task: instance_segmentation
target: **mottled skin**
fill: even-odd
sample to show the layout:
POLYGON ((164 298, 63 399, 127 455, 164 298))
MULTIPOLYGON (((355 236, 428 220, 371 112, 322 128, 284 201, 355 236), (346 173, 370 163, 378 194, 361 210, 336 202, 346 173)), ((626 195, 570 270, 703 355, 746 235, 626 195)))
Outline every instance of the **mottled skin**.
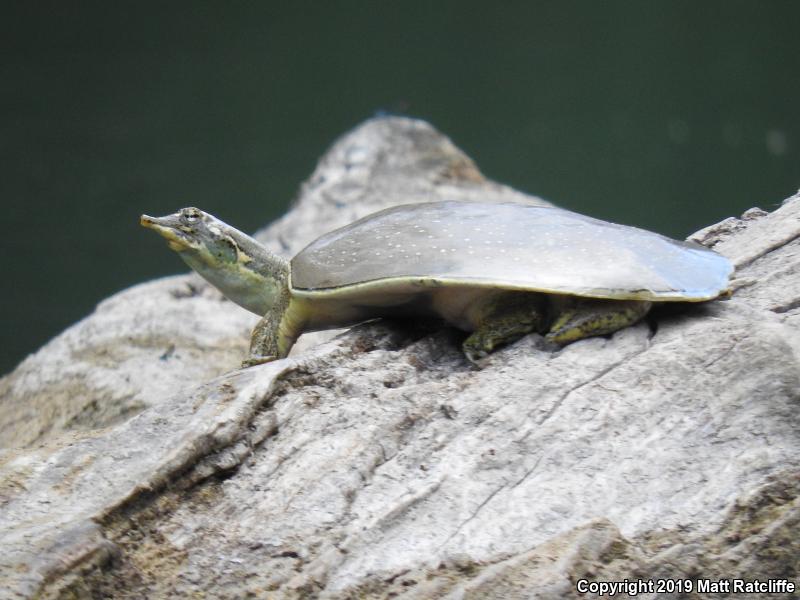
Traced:
POLYGON ((533 292, 501 292, 475 307, 475 331, 463 342, 463 349, 467 357, 474 362, 497 348, 514 341, 532 332, 544 333, 547 340, 560 345, 564 345, 584 338, 611 333, 635 323, 647 314, 653 303, 646 301, 625 300, 621 301, 584 299, 554 295, 550 296, 533 292))
POLYGON ((532 332, 543 333, 549 341, 562 345, 588 337, 610 333, 639 321, 651 307, 650 301, 582 298, 567 295, 503 289, 502 284, 443 283, 433 278, 420 278, 403 282, 392 290, 377 281, 326 290, 293 289, 289 263, 268 251, 254 239, 196 208, 185 208, 172 215, 156 218, 142 215, 141 224, 160 233, 186 263, 233 301, 262 317, 252 334, 249 357, 243 365, 248 366, 286 357, 300 333, 308 331, 341 327, 379 316, 438 316, 455 326, 471 332, 463 344, 464 353, 473 363, 498 348, 532 332))
POLYGON ((188 265, 216 287, 227 297, 249 311, 263 316, 252 333, 250 356, 244 366, 258 364, 286 356, 300 332, 286 329, 290 324, 288 312, 290 299, 288 262, 273 254, 252 238, 196 208, 185 208, 174 214, 159 218, 142 215, 141 224, 156 231, 166 239, 170 248, 176 251, 188 265))

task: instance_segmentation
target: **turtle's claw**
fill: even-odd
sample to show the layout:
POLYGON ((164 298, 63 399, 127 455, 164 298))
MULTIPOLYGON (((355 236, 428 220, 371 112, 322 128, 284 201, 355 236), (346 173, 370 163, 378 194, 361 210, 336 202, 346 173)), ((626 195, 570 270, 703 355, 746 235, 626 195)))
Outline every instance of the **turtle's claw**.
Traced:
POLYGON ((251 357, 243 361, 241 368, 247 368, 270 362, 277 360, 277 356, 264 356, 252 357, 251 357))
POLYGON ((484 365, 480 362, 489 355, 489 351, 481 346, 478 340, 474 339, 474 336, 470 336, 462 345, 462 350, 467 359, 475 366, 480 368, 484 365))
POLYGON ((472 365, 481 368, 483 367, 482 360, 485 359, 488 354, 482 352, 480 353, 470 353, 466 354, 466 357, 472 365))

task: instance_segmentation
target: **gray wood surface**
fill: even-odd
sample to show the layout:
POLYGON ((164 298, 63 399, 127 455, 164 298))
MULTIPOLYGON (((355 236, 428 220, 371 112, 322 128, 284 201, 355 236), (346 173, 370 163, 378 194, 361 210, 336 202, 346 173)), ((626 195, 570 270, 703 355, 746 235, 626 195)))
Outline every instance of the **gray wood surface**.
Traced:
MULTIPOLYGON (((699 232, 695 237, 736 262, 736 291, 729 300, 657 312, 648 321, 605 338, 586 339, 553 353, 534 334, 491 356, 480 371, 463 359, 458 332, 380 322, 366 324, 277 362, 239 371, 253 318, 190 275, 149 282, 120 293, 30 357, 0 382, 0 597, 227 598, 579 598, 577 580, 797 577, 800 463, 800 196, 772 212, 752 211, 699 232)), ((272 248, 291 255, 320 233, 418 193, 428 200, 494 194, 504 200, 520 193, 484 180, 469 159, 427 124, 405 118, 372 119, 338 141, 325 156, 287 216, 258 234, 272 248)))

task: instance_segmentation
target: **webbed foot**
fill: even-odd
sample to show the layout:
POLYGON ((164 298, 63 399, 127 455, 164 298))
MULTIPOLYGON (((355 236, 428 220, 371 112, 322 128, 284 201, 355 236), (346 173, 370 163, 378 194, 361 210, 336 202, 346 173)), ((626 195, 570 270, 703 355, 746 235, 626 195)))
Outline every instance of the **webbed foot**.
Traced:
POLYGON ((543 325, 542 300, 538 294, 511 292, 494 295, 477 310, 477 326, 474 332, 463 342, 462 349, 468 360, 479 367, 479 361, 499 347, 513 342, 530 333, 540 331, 543 325))
POLYGON ((252 333, 248 359, 243 362, 242 369, 283 358, 287 356, 299 333, 302 329, 302 324, 298 325, 291 315, 290 295, 287 288, 270 310, 265 314, 254 328, 252 333), (293 323, 292 325, 281 328, 281 324, 285 322, 293 323))
POLYGON ((637 322, 646 315, 653 303, 647 301, 625 300, 608 300, 576 299, 566 300, 560 308, 554 321, 545 339, 556 344, 563 345, 589 337, 612 333, 637 322))
POLYGON ((242 369, 251 367, 270 362, 277 360, 277 356, 259 356, 255 357, 251 356, 251 357, 243 361, 241 367, 242 369))
POLYGON ((480 335, 476 335, 477 331, 468 337, 462 344, 462 350, 469 361, 474 365, 479 366, 479 361, 487 356, 491 350, 492 345, 480 335))

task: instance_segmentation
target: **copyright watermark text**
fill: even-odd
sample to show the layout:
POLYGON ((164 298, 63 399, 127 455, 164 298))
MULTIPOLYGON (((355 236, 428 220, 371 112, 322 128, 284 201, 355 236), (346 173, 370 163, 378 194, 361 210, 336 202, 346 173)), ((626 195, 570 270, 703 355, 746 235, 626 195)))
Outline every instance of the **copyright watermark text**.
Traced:
POLYGON ((693 592, 709 594, 723 594, 794 593, 798 587, 793 581, 786 579, 742 579, 738 578, 722 579, 702 578, 692 579, 626 579, 619 581, 591 581, 587 579, 581 579, 576 582, 576 589, 578 593, 591 595, 597 597, 612 597, 623 594, 634 597, 639 594, 670 593, 686 593, 693 592))

